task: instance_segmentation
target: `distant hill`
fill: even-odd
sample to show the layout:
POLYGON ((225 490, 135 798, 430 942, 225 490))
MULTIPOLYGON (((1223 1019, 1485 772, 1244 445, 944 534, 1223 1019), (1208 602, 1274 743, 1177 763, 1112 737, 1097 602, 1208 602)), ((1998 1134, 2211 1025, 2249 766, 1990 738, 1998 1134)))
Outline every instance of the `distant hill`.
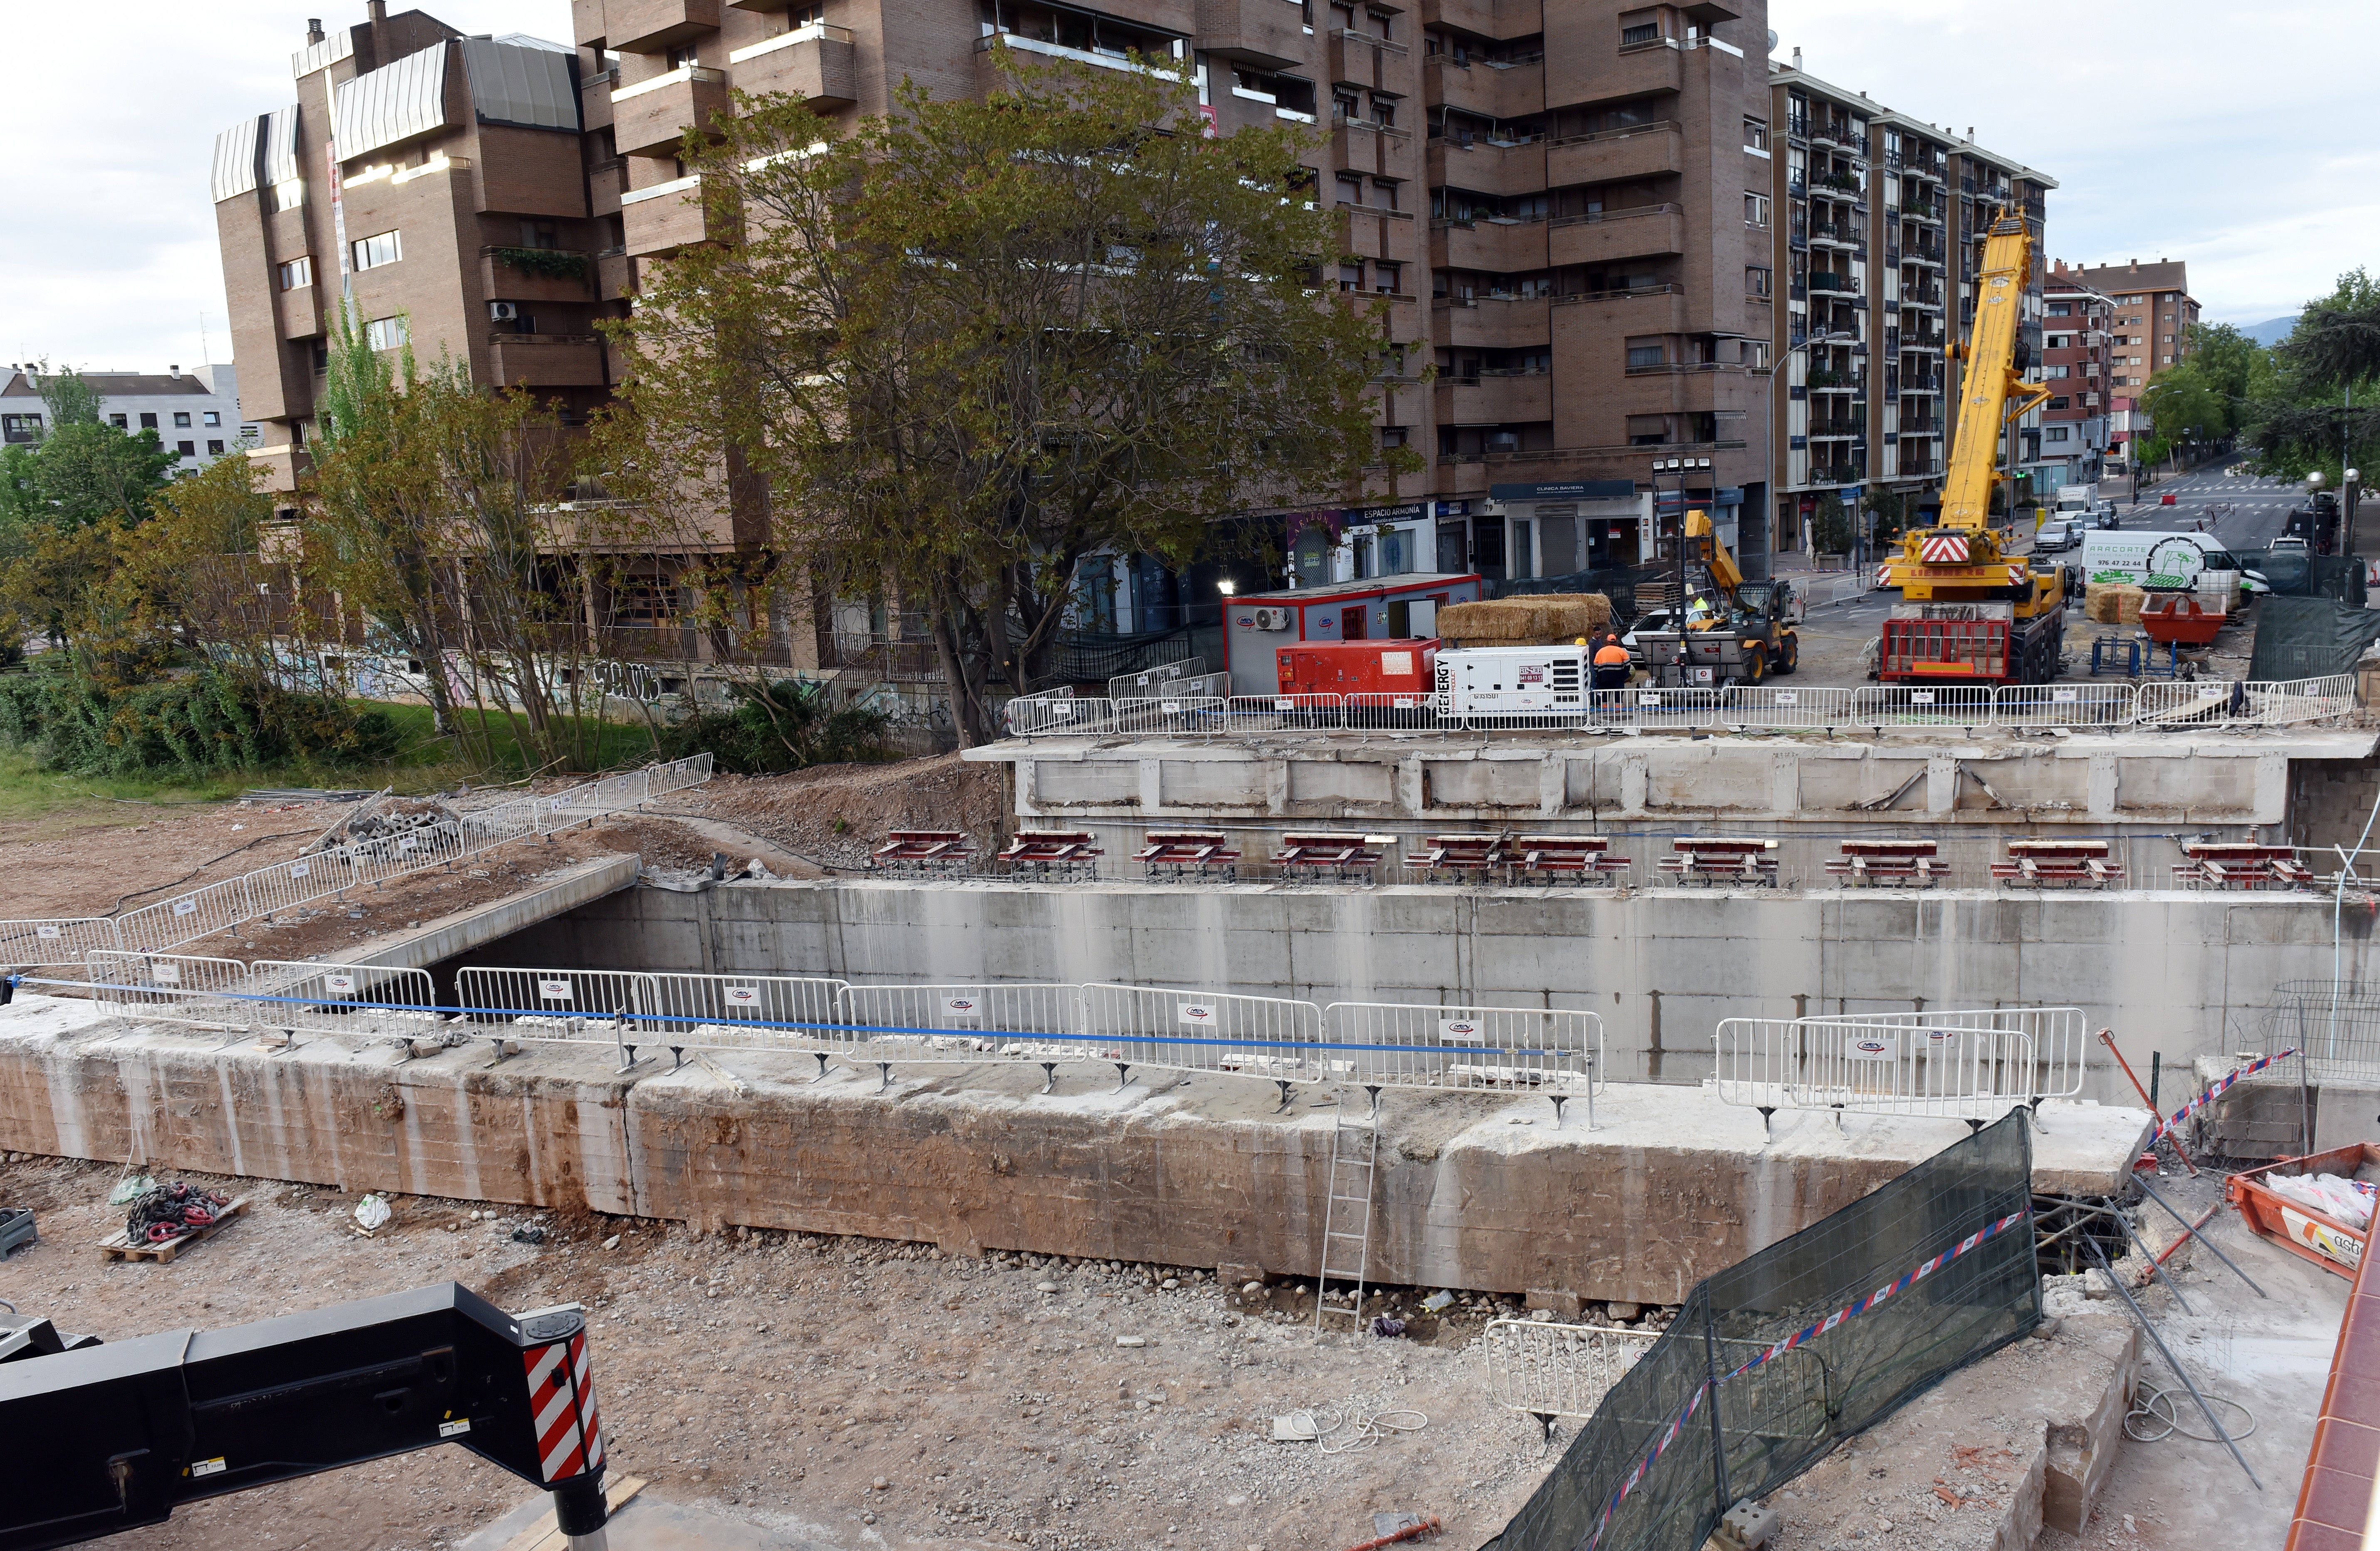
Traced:
POLYGON ((2298 318, 2293 316, 2274 319, 2253 325, 2240 326, 2240 332, 2261 345, 2268 346, 2276 345, 2286 339, 2296 326, 2298 318))

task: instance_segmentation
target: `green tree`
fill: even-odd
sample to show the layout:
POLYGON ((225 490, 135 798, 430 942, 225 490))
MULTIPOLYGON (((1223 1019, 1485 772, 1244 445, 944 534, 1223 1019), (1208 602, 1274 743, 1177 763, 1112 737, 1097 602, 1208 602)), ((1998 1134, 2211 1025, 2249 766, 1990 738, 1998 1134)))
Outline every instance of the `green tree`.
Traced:
POLYGON ((993 736, 990 683, 1032 683, 1069 612, 1079 562, 1096 552, 1147 552, 1185 565, 1215 516, 1323 493, 1333 503, 1417 460, 1383 450, 1375 424, 1378 378, 1402 369, 1386 341, 1385 303, 1322 290, 1318 275, 1342 241, 1300 160, 1315 143, 1286 129, 1202 137, 1189 80, 1172 73, 1040 64, 1002 49, 994 58, 1010 89, 987 100, 937 101, 906 87, 894 112, 838 139, 795 97, 744 98, 709 144, 690 133, 682 151, 700 188, 712 244, 689 249, 652 277, 622 339, 634 358, 623 440, 606 445, 606 485, 653 491, 698 480, 713 492, 717 546, 736 557, 729 586, 768 586, 787 557, 851 592, 889 582, 929 620, 962 741, 993 736))
POLYGON ((2380 445, 2380 284, 2361 268, 2342 275, 2330 297, 2308 304, 2288 339, 2269 354, 2269 364, 2251 375, 2245 435, 2265 471, 2294 479, 2315 468, 2325 471, 2335 486, 2344 467, 2368 463, 2380 445))

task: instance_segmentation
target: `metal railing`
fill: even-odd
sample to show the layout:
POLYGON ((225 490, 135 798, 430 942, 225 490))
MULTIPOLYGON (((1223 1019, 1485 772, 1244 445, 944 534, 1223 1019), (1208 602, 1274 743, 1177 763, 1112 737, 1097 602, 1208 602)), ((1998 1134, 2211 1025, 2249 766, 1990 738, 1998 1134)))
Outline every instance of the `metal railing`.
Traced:
MULTIPOLYGON (((1293 731, 1436 732, 1695 729, 1783 730, 1824 727, 2029 729, 2083 726, 2208 729, 2274 728, 2331 720, 2351 714, 2357 704, 2351 674, 2288 682, 2216 681, 2134 685, 1867 685, 1852 689, 1769 685, 1597 690, 1583 696, 1578 708, 1528 712, 1456 712, 1445 689, 1392 694, 1048 698, 1008 702, 1008 734, 1021 738, 1172 733, 1204 737, 1248 736, 1293 731)), ((1865 577, 1843 577, 1811 606, 1851 600, 1867 590, 1865 577)))
POLYGON ((1590 1417, 1612 1387, 1662 1336, 1658 1331, 1499 1318, 1488 1324, 1481 1345, 1484 1385, 1494 1405, 1542 1419, 1590 1417))
POLYGON ((1715 1035, 1716 1084, 1720 1102, 1768 1111, 1780 1109, 1829 1109, 1982 1120, 2050 1097, 2071 1097, 2081 1091, 2087 1063, 2082 1013, 2075 1007, 2038 1007, 1804 1017, 1800 1019, 1736 1018, 1721 1021, 1715 1035))
POLYGON ((114 917, 0 922, 0 942, 30 951, 7 954, 8 962, 31 967, 78 963, 100 950, 158 953, 264 916, 452 863, 518 840, 554 833, 701 783, 710 778, 712 757, 707 753, 542 795, 529 796, 390 835, 378 836, 267 866, 114 917))

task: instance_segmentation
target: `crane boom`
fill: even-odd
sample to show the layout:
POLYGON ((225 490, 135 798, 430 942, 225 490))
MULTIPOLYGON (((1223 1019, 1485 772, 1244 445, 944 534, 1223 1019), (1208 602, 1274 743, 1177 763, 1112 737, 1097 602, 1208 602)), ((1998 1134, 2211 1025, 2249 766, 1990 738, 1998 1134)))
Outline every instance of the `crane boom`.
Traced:
MULTIPOLYGON (((2007 422, 2042 404, 2049 397, 2047 387, 2023 382, 2016 352, 2022 297, 2032 275, 2032 242, 2021 215, 2003 214, 1991 225, 1977 285, 1978 301, 1972 335, 1964 353, 1967 361, 1951 455, 1946 473, 1939 527, 1980 531, 1987 527, 1991 490, 2004 478, 1996 469, 2007 422)), ((1945 352, 1955 359, 1960 353, 1955 342, 1945 352)))

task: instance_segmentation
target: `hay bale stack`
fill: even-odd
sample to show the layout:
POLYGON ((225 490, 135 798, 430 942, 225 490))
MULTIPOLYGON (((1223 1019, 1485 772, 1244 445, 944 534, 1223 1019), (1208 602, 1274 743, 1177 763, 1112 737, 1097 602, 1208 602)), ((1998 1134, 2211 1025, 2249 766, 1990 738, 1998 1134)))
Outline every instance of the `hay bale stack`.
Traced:
POLYGON ((2086 585, 2085 617, 2094 624, 2137 626, 2143 606, 2147 597, 2146 589, 2128 584, 2094 583, 2086 585))
POLYGON ((1438 610, 1436 628, 1440 638, 1457 646, 1522 646, 1568 644, 1602 629, 1610 623, 1612 610, 1606 595, 1541 594, 1451 604, 1438 610))

